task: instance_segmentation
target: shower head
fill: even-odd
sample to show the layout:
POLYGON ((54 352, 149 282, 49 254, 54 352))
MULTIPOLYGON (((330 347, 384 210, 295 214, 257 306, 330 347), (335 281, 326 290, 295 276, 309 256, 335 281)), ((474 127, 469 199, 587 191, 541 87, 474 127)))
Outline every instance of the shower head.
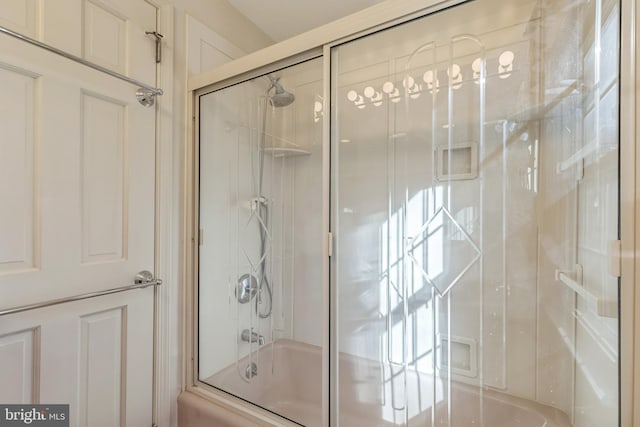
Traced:
POLYGON ((281 79, 270 76, 268 76, 271 82, 271 86, 267 91, 268 94, 272 89, 276 89, 275 90, 274 94, 269 97, 270 102, 273 107, 284 107, 289 105, 295 101, 295 96, 291 93, 285 90, 279 81, 281 79))
POLYGON ((283 107, 289 105, 295 101, 295 96, 291 93, 286 91, 281 85, 277 84, 275 87, 276 90, 274 94, 270 97, 271 103, 274 107, 283 107))

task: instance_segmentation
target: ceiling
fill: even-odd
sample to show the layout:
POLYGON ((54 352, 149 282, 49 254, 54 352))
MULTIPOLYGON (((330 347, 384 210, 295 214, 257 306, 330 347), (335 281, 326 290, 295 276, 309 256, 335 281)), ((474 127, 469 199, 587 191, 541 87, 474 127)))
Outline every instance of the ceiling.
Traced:
POLYGON ((231 4, 267 34, 276 42, 278 42, 371 6, 384 0, 324 0, 320 1, 314 0, 227 0, 231 4))

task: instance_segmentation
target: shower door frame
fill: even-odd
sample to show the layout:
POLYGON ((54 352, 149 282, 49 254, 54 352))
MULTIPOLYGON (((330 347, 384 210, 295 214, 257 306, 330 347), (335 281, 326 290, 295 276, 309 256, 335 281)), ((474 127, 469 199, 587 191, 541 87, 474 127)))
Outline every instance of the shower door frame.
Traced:
MULTIPOLYGON (((199 231, 198 226, 199 198, 198 175, 199 120, 198 101, 200 96, 309 59, 323 57, 323 81, 324 111, 334 111, 331 95, 331 48, 353 40, 463 3, 469 0, 407 0, 390 4, 383 3, 228 63, 216 69, 190 78, 188 82, 188 117, 192 118, 184 163, 186 178, 183 231, 185 238, 183 257, 185 292, 183 302, 183 388, 209 400, 217 405, 262 424, 295 425, 272 413, 217 389, 199 380, 197 371, 198 351, 198 259, 199 231)), ((619 155, 619 223, 621 247, 620 273, 619 348, 620 426, 640 426, 640 316, 634 316, 635 310, 640 310, 640 292, 635 292, 636 282, 640 284, 640 268, 636 268, 640 246, 640 152, 636 147, 640 140, 637 125, 640 120, 639 74, 640 60, 638 56, 640 9, 633 0, 620 0, 620 44, 619 155)), ((323 235, 328 236, 323 245, 323 296, 324 300, 323 341, 322 426, 337 426, 337 352, 331 350, 337 347, 335 258, 331 258, 331 173, 330 168, 331 124, 328 113, 323 122, 323 235)))
POLYGON ((191 102, 189 106, 189 116, 193 118, 193 126, 190 132, 194 142, 187 147, 188 152, 186 165, 188 178, 187 199, 186 234, 189 238, 191 245, 186 245, 186 266, 185 273, 187 286, 185 294, 184 343, 184 352, 187 356, 184 361, 184 388, 193 393, 210 400, 234 413, 247 415, 249 419, 262 425, 297 426, 300 425, 255 404, 202 381, 198 377, 198 363, 199 305, 198 301, 199 271, 199 169, 199 97, 238 84, 249 81, 260 76, 307 61, 322 57, 322 49, 311 49, 273 64, 267 64, 262 67, 205 87, 190 91, 191 102))

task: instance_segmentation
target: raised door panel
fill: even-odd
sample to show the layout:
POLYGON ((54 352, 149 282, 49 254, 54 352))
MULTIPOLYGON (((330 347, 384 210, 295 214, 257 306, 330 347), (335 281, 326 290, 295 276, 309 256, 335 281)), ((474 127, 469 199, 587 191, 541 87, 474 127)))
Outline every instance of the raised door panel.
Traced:
POLYGON ((37 15, 36 0, 22 0, 18 1, 14 0, 0 0, 0 25, 5 26, 13 30, 32 37, 36 37, 37 19, 37 15))
POLYGON ((40 1, 40 40, 47 44, 51 45, 77 56, 82 56, 82 44, 81 29, 83 12, 82 3, 85 0, 57 0, 53 1, 40 1))
POLYGON ((145 1, 132 2, 128 0, 119 0, 123 5, 129 18, 129 47, 128 51, 129 55, 129 66, 128 75, 136 79, 152 85, 156 83, 156 53, 155 36, 146 33, 155 31, 156 27, 157 9, 149 3, 145 1))
POLYGON ((151 84, 155 82, 155 69, 156 61, 155 38, 146 33, 156 31, 157 8, 147 0, 60 0, 50 1, 28 0, 0 0, 0 25, 21 34, 35 39, 74 55, 79 56, 112 70, 151 84))
POLYGON ((37 385, 38 377, 37 364, 38 356, 37 352, 39 335, 37 328, 8 333, 4 335, 0 332, 0 376, 4 385, 0 389, 0 402, 7 404, 29 403, 37 400, 37 385))
POLYGON ((0 373, 4 381, 0 384, 0 398, 3 403, 38 402, 53 404, 70 404, 70 427, 150 426, 151 422, 153 330, 153 289, 147 289, 121 293, 4 316, 0 325, 0 373))
POLYGON ((86 59, 102 65, 108 68, 125 74, 127 70, 127 56, 126 52, 128 35, 127 22, 127 18, 116 10, 107 6, 101 2, 88 0, 84 5, 85 10, 84 23, 84 55, 86 59))
POLYGON ((10 38, 0 38, 0 63, 11 64, 0 69, 3 95, 0 106, 7 113, 0 115, 0 129, 12 138, 0 139, 2 181, 0 185, 0 230, 5 237, 0 245, 0 309, 130 284, 137 272, 144 269, 153 270, 154 245, 155 147, 155 111, 139 104, 135 98, 136 87, 10 38))
POLYGON ((35 267, 38 248, 36 224, 38 216, 36 209, 36 178, 35 144, 36 100, 35 96, 37 74, 0 64, 0 91, 3 95, 0 101, 0 157, 0 198, 4 201, 0 205, 0 234, 2 241, 0 248, 0 274, 18 272, 35 267))
POLYGON ((48 1, 26 0, 0 0, 0 25, 21 34, 44 42, 71 54, 82 57, 114 71, 130 76, 150 84, 155 82, 155 70, 156 60, 155 38, 146 32, 155 32, 157 10, 155 6, 144 0, 129 1, 123 0, 64 0, 48 1))
POLYGON ((84 0, 83 5, 84 10, 83 23, 83 54, 85 58, 107 68, 132 77, 150 84, 155 83, 155 68, 156 60, 155 39, 152 35, 146 33, 155 31, 156 25, 156 10, 154 6, 144 1, 133 2, 118 0, 84 0))
POLYGON ((126 336, 126 309, 122 307, 83 316, 80 319, 80 421, 82 425, 95 424, 96 420, 100 425, 109 426, 117 426, 122 425, 125 407, 123 400, 125 396, 124 390, 125 382, 121 379, 126 370, 126 345, 122 344, 126 336))
POLYGON ((82 95, 82 163, 81 167, 83 179, 82 192, 82 262, 86 263, 113 260, 122 260, 127 255, 127 183, 126 166, 128 154, 127 149, 127 134, 125 125, 127 113, 126 106, 120 101, 85 92, 82 95))
MULTIPOLYGON (((0 34, 0 193, 0 310, 132 284, 136 272, 154 268, 155 180, 155 109, 141 106, 135 99, 136 86, 19 40, 0 34)), ((0 402, 16 401, 71 404, 71 426, 151 425, 153 350, 153 290, 149 288, 0 317, 0 402)), ((155 82, 155 41, 144 34, 144 29, 155 30, 155 8, 145 1, 55 0, 70 13, 62 19, 50 1, 0 1, 0 19, 7 19, 9 11, 4 5, 36 4, 33 15, 42 40, 79 56, 90 42, 96 56, 101 55, 134 77, 149 83, 155 82), (129 38, 123 46, 108 31, 124 32, 129 38), (90 29, 84 27, 86 15, 100 23, 90 29), (82 37, 84 31, 95 30, 94 39, 82 37)))

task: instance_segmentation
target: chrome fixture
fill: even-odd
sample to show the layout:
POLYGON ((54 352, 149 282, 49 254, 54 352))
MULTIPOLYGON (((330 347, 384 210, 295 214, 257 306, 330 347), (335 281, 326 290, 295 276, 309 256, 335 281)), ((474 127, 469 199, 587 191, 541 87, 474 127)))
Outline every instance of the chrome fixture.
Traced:
POLYGON ((134 277, 134 284, 105 290, 88 293, 62 298, 21 306, 0 310, 0 316, 8 315, 51 306, 76 301, 93 298, 116 293, 137 289, 143 289, 149 287, 161 285, 163 281, 154 277, 153 273, 146 271, 141 271, 134 277))
POLYGON ((153 87, 142 82, 119 73, 97 64, 88 61, 82 58, 34 39, 5 27, 0 26, 0 32, 46 50, 81 64, 129 83, 139 86, 136 96, 138 100, 143 106, 148 107, 152 106, 155 101, 155 97, 159 95, 163 95, 163 89, 153 87))
POLYGON ((252 343, 256 342, 261 346, 265 344, 265 337, 255 332, 252 327, 251 329, 244 329, 241 334, 241 339, 243 342, 247 342, 252 343))
POLYGON ((258 291, 258 284, 257 280, 253 275, 249 274, 244 274, 238 279, 238 283, 236 289, 236 296, 239 303, 244 304, 248 302, 255 296, 258 291))
POLYGON ((161 63, 162 55, 162 45, 161 43, 164 36, 156 31, 146 31, 145 34, 154 36, 155 40, 156 48, 156 63, 161 63))
POLYGON ((259 220, 262 225, 259 232, 260 244, 260 268, 259 283, 256 290, 261 293, 256 300, 256 308, 259 318, 267 318, 271 316, 273 309, 273 294, 271 286, 267 277, 267 241, 269 238, 266 228, 269 223, 269 211, 268 200, 263 194, 264 157, 266 148, 266 132, 267 106, 270 105, 275 108, 284 107, 292 104, 295 100, 295 96, 291 93, 285 90, 280 83, 280 78, 270 75, 265 76, 270 80, 270 86, 266 89, 265 105, 263 110, 262 125, 262 131, 260 136, 259 155, 259 168, 258 191, 257 197, 253 199, 254 201, 252 208, 257 208, 257 213, 259 220), (266 291, 266 299, 269 307, 263 313, 258 307, 262 300, 262 291, 263 287, 266 291), (270 93, 275 89, 275 91, 271 96, 270 93))
POLYGON ((151 90, 145 88, 139 87, 136 92, 136 98, 140 104, 146 107, 150 107, 154 105, 155 101, 156 94, 151 90))
POLYGON ((134 278, 134 284, 148 284, 154 281, 154 274, 147 270, 143 270, 139 272, 138 272, 134 278))
POLYGON ((247 366, 245 370, 245 375, 247 379, 251 379, 253 377, 257 376, 258 372, 257 364, 252 362, 248 365, 247 366))
POLYGON ((268 77, 271 82, 271 86, 267 90, 267 94, 273 89, 275 89, 275 93, 269 97, 270 102, 273 107, 282 107, 287 106, 291 104, 295 101, 295 96, 291 93, 285 90, 281 84, 279 83, 280 77, 274 77, 268 74, 267 78, 268 77))

